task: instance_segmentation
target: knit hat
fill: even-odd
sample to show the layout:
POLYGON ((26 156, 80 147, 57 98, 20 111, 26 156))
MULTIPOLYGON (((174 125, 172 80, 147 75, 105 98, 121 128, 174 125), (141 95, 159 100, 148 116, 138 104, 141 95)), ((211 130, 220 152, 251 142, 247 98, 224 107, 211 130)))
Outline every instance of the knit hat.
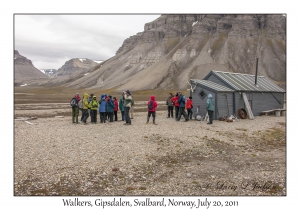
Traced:
POLYGON ((79 93, 77 91, 75 95, 79 95, 79 93))
POLYGON ((208 94, 208 98, 212 98, 212 95, 210 94, 208 94))
POLYGON ((131 95, 129 90, 126 90, 126 93, 130 95, 131 95))

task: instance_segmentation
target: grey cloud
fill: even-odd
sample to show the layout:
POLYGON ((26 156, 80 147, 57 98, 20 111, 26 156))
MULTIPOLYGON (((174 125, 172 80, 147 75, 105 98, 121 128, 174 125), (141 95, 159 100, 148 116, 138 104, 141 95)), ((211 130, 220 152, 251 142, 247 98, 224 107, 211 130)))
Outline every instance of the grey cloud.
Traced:
POLYGON ((145 23, 155 20, 158 16, 114 15, 39 15, 32 15, 28 16, 20 16, 16 17, 15 48, 24 56, 33 61, 37 68, 60 68, 65 63, 61 63, 63 59, 80 58, 88 58, 92 59, 105 60, 113 56, 126 38, 142 31, 145 23), (53 64, 52 67, 43 66, 53 64))

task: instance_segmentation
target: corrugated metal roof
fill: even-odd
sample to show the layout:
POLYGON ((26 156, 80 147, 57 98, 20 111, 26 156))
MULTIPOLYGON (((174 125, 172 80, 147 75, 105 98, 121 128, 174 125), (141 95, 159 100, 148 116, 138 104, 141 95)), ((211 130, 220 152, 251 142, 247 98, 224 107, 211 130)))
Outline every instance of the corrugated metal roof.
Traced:
POLYGON ((229 88, 218 84, 210 81, 209 80, 205 80, 191 79, 192 83, 195 83, 200 84, 204 86, 208 87, 217 91, 232 92, 236 91, 234 90, 229 88))
POLYGON ((213 70, 210 74, 205 77, 206 78, 211 74, 213 74, 222 80, 235 90, 240 91, 249 91, 270 92, 287 92, 271 81, 267 78, 263 76, 258 76, 257 79, 257 85, 255 85, 255 75, 253 75, 237 73, 226 72, 216 71, 213 70))

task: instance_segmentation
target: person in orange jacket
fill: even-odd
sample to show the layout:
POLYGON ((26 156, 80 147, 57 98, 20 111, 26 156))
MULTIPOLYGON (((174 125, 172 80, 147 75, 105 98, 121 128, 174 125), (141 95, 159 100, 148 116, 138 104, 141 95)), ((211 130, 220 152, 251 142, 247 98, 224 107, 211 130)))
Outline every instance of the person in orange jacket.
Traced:
POLYGON ((192 118, 193 112, 192 110, 193 106, 192 97, 190 96, 187 100, 186 106, 188 117, 191 121, 192 118))

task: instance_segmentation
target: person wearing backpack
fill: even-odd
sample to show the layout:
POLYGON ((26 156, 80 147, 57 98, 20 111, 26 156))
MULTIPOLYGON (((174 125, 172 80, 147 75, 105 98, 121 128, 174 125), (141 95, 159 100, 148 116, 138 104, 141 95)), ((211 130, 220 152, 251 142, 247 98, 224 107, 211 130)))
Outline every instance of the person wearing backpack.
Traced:
POLYGON ((105 118, 106 110, 106 103, 105 94, 102 94, 101 97, 101 99, 99 103, 100 104, 98 110, 100 114, 100 123, 105 123, 106 121, 106 116, 105 118))
POLYGON ((146 122, 148 125, 149 121, 149 120, 152 114, 153 121, 153 124, 158 125, 155 122, 156 113, 156 109, 158 106, 157 102, 155 100, 155 96, 152 95, 150 98, 150 99, 147 104, 148 106, 148 111, 147 122, 146 122))
POLYGON ((91 122, 93 124, 97 123, 97 113, 99 104, 97 100, 95 95, 94 95, 92 100, 89 104, 90 108, 91 122))
POLYGON ((72 123, 74 123, 78 124, 78 120, 79 110, 78 104, 81 99, 78 92, 77 92, 73 98, 71 99, 70 104, 72 108, 72 123))
POLYGON ((109 95, 107 101, 107 106, 108 118, 109 122, 113 122, 113 115, 114 109, 115 107, 113 99, 112 101, 112 97, 113 96, 109 95))
POLYGON ((179 91, 178 97, 179 109, 178 118, 177 116, 177 121, 180 121, 181 116, 183 115, 185 119, 185 123, 186 122, 188 121, 188 117, 185 111, 185 105, 186 101, 185 103, 186 100, 184 95, 180 92, 179 91))
POLYGON ((192 120, 193 111, 192 110, 193 107, 192 96, 191 96, 187 99, 186 104, 187 114, 189 119, 192 120))
POLYGON ((83 97, 83 114, 84 118, 83 116, 83 121, 82 121, 85 126, 87 123, 86 121, 89 116, 89 110, 88 112, 89 107, 88 98, 89 96, 86 92, 83 97))

